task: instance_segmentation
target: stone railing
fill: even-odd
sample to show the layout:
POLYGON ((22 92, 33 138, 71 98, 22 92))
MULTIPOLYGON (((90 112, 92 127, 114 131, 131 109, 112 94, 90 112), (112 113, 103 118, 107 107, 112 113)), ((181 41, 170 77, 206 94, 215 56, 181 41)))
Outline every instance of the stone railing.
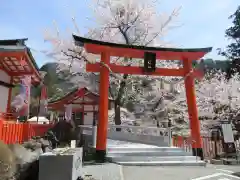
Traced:
MULTIPOLYGON (((146 127, 138 126, 114 125, 109 125, 108 128, 108 138, 114 140, 127 141, 135 143, 140 143, 153 145, 164 146, 171 146, 172 144, 171 130, 172 129, 168 128, 146 127)), ((82 129, 82 133, 86 135, 91 135, 93 139, 93 144, 95 144, 96 138, 96 126, 94 129, 92 126, 86 125, 82 125, 80 126, 82 129)))
POLYGON ((113 132, 117 131, 117 129, 121 129, 121 132, 125 133, 136 134, 146 135, 157 136, 168 136, 168 132, 169 132, 167 128, 163 128, 149 127, 136 126, 120 125, 109 125, 108 127, 108 131, 110 132, 114 131, 113 132))

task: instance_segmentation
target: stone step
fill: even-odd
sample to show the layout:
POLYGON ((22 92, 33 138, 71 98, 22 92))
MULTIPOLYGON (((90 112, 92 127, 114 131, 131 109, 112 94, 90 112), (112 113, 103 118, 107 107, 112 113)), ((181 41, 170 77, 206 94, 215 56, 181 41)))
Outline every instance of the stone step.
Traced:
POLYGON ((175 147, 157 147, 157 146, 149 148, 150 147, 146 147, 142 146, 144 147, 132 146, 114 146, 116 147, 112 146, 111 148, 111 146, 107 148, 107 152, 113 153, 111 152, 128 152, 132 151, 137 152, 146 152, 144 151, 153 152, 185 152, 184 149, 179 148, 175 147))
POLYGON ((206 166, 206 163, 203 161, 157 161, 151 162, 153 161, 149 162, 142 161, 130 162, 126 162, 122 161, 120 162, 116 162, 116 164, 118 164, 128 166, 206 166))
POLYGON ((164 151, 151 149, 130 149, 132 150, 127 149, 124 151, 112 150, 107 152, 107 156, 109 157, 130 156, 190 156, 193 154, 190 152, 184 152, 186 151, 179 149, 181 150, 172 150, 164 151))
POLYGON ((190 156, 193 155, 189 152, 183 152, 185 151, 179 152, 169 152, 153 151, 132 151, 120 152, 114 151, 116 152, 109 152, 108 151, 107 156, 111 157, 112 156, 190 156))
POLYGON ((114 156, 110 157, 108 156, 109 161, 114 162, 146 162, 153 161, 151 162, 162 161, 200 161, 200 159, 198 156, 197 158, 194 156, 114 156))

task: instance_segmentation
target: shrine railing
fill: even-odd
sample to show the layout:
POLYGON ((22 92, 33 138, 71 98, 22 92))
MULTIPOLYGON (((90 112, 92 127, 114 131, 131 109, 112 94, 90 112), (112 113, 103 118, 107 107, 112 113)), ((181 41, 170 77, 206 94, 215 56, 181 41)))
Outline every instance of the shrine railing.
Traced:
MULTIPOLYGON (((127 141, 135 143, 141 143, 153 145, 164 146, 171 146, 172 142, 171 132, 170 129, 166 128, 148 127, 135 126, 117 125, 109 125, 108 128, 108 138, 114 140, 127 141)), ((82 129, 82 133, 88 135, 96 136, 97 133, 93 131, 95 131, 91 125, 81 125, 80 128, 82 129)))
POLYGON ((0 140, 1 140, 7 144, 10 144, 21 143, 30 139, 31 137, 36 136, 42 136, 48 129, 52 127, 52 124, 37 124, 21 123, 10 121, 6 121, 0 120, 0 140))
MULTIPOLYGON (((217 141, 216 140, 216 145, 215 147, 215 142, 211 140, 211 137, 203 136, 202 136, 203 154, 205 159, 211 159, 215 157, 217 152, 218 156, 219 155, 223 153, 223 148, 221 140, 217 141), (218 149, 215 149, 216 148, 218 149)), ((179 147, 183 149, 187 152, 191 152, 192 150, 192 145, 191 141, 192 141, 190 137, 175 136, 174 135, 172 139, 173 143, 173 146, 179 147)), ((236 140, 235 143, 237 148, 239 148, 240 146, 240 141, 238 140, 236 140)))
POLYGON ((109 125, 108 128, 108 136, 110 139, 117 140, 128 141, 137 143, 141 143, 153 145, 164 146, 171 146, 171 131, 167 128, 148 127, 136 126, 116 125, 109 125))
POLYGON ((163 128, 149 127, 135 126, 119 125, 109 125, 108 127, 108 131, 114 131, 114 132, 118 130, 116 129, 121 129, 121 132, 135 134, 149 135, 156 136, 168 136, 168 132, 167 128, 163 128))
POLYGON ((11 121, 16 122, 17 120, 15 116, 11 113, 6 113, 0 112, 0 120, 7 121, 11 121))

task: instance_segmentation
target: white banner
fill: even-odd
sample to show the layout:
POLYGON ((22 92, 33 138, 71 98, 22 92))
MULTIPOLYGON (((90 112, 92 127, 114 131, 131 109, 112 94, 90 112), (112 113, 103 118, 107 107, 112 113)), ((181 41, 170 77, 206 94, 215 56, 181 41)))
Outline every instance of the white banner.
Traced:
POLYGON ((234 143, 234 139, 233 134, 232 125, 230 124, 222 124, 222 126, 221 124, 222 128, 224 140, 225 143, 234 143))
POLYGON ((70 104, 68 105, 66 105, 65 108, 65 117, 66 121, 70 122, 72 117, 72 105, 70 104))

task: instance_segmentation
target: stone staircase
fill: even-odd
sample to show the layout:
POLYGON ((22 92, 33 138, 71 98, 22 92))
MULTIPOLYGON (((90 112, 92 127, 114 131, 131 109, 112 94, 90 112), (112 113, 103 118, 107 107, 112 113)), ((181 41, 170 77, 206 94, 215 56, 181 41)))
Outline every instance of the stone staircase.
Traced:
MULTIPOLYGON (((166 134, 166 132, 170 132, 165 128, 160 128, 131 126, 109 125, 107 145, 107 157, 110 162, 112 162, 123 165, 142 166, 204 166, 207 164, 194 156, 193 157, 191 152, 187 152, 183 149, 175 147, 169 147, 169 144, 171 144, 171 138, 168 137, 169 133, 166 134), (121 128, 123 131, 115 131, 116 128, 121 128), (129 133, 128 130, 132 130, 129 133)), ((80 126, 86 130, 82 133, 90 137, 92 142, 92 134, 97 134, 92 132, 92 128, 88 126, 80 126)), ((94 148, 96 143, 92 143, 94 148)))
POLYGON ((134 166, 205 166, 206 164, 205 162, 200 160, 200 158, 196 158, 196 157, 191 155, 191 152, 185 152, 183 149, 175 147, 162 147, 140 144, 127 144, 125 145, 121 144, 123 145, 118 145, 108 146, 107 158, 111 162, 123 165, 134 166))

